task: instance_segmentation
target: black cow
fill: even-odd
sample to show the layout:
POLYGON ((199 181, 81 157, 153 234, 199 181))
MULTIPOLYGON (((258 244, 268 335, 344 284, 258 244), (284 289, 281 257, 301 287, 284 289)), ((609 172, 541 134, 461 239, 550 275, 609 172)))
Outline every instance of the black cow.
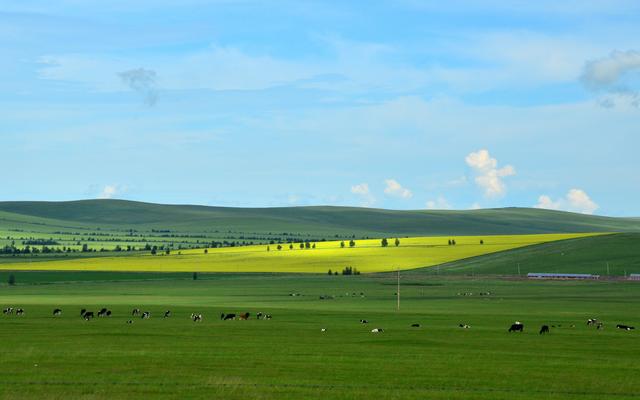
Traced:
POLYGON ((542 326, 539 332, 540 335, 545 334, 550 332, 549 326, 547 325, 542 325, 542 326))
POLYGON ((53 310, 53 316, 60 316, 62 314, 62 310, 58 308, 57 308, 53 310))
POLYGON ((82 316, 88 311, 84 308, 82 308, 80 314, 82 316))
POLYGON ((421 324, 415 323, 411 325, 411 327, 415 328, 419 328, 422 326, 420 325, 421 324))
POLYGON ((84 320, 88 321, 93 318, 94 318, 94 312, 88 311, 89 312, 85 312, 82 317, 84 318, 84 320))
POLYGON ((634 329, 636 329, 632 326, 625 325, 620 324, 616 325, 616 328, 629 331, 634 329))
POLYGON ((516 323, 512 324, 508 331, 509 332, 523 332, 524 327, 523 324, 519 323, 516 323))

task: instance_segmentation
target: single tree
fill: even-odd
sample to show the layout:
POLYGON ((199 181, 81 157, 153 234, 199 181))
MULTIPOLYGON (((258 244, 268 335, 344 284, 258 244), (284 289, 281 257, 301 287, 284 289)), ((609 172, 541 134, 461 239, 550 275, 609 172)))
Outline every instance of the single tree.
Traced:
POLYGON ((278 243, 277 248, 278 250, 282 250, 282 246, 279 244, 278 243))
POLYGON ((15 285, 16 281, 14 274, 10 274, 8 278, 8 284, 11 286, 15 285))
POLYGON ((355 247, 356 243, 354 240, 350 240, 349 245, 351 247, 355 247))
POLYGON ((330 268, 328 271, 328 275, 333 275, 332 271, 330 268))
POLYGON ((208 254, 208 249, 205 248, 204 250, 204 254, 208 254))
POLYGON ((388 246, 388 242, 387 238, 383 238, 381 241, 381 245, 382 247, 386 247, 388 246))
POLYGON ((345 242, 343 241, 342 240, 340 244, 341 248, 344 248, 345 246, 345 242))
POLYGON ((400 242, 399 238, 396 238, 395 241, 395 245, 397 248, 400 244, 400 242))
POLYGON ((293 244, 290 244, 289 247, 290 250, 293 250, 293 244))
POLYGON ((480 243, 482 246, 484 243, 484 242, 481 238, 480 243))
POLYGON ((193 272, 192 278, 194 279, 192 280, 197 280, 198 278, 198 274, 197 272, 193 272))

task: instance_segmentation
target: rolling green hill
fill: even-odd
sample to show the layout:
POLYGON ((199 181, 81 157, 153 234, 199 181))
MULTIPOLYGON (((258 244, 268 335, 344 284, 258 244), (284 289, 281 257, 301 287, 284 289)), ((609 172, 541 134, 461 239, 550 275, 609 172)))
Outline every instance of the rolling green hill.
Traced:
POLYGON ((622 233, 620 234, 597 236, 551 242, 501 252, 453 262, 440 265, 437 269, 431 268, 418 269, 411 272, 416 274, 515 275, 519 272, 523 276, 530 272, 559 273, 589 273, 602 275, 621 276, 633 273, 640 273, 640 233, 622 233))
POLYGON ((640 232, 640 220, 632 218, 615 218, 536 209, 513 208, 460 211, 401 211, 364 208, 319 206, 312 207, 254 208, 232 208, 182 205, 163 205, 117 200, 86 200, 67 202, 0 202, 0 228, 39 227, 39 230, 66 228, 107 229, 117 230, 132 229, 139 230, 166 229, 189 233, 221 231, 256 233, 281 232, 326 236, 352 234, 360 237, 365 236, 378 237, 387 236, 515 234, 586 232, 640 232))

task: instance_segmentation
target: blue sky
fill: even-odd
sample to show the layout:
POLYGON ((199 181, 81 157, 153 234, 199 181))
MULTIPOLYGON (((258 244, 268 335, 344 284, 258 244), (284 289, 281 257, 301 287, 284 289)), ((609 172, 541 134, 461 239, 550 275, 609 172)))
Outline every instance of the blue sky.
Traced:
POLYGON ((0 166, 5 172, 0 190, 2 200, 67 200, 85 198, 118 198, 165 203, 188 203, 231 206, 348 205, 401 209, 462 209, 511 206, 540 207, 618 216, 640 216, 640 6, 637 1, 354 1, 215 1, 193 0, 88 1, 0 0, 0 166))

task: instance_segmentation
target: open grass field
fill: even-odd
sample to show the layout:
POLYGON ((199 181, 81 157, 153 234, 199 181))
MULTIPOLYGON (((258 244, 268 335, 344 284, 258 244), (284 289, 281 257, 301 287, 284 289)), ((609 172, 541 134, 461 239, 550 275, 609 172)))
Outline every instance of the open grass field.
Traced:
POLYGON ((614 329, 617 323, 640 326, 636 305, 640 296, 640 284, 630 282, 548 282, 420 276, 402 277, 401 311, 396 311, 395 278, 376 275, 347 276, 222 274, 204 275, 207 279, 194 281, 173 276, 157 281, 144 281, 144 274, 133 274, 128 281, 114 282, 125 275, 98 276, 94 273, 17 272, 30 275, 27 283, 12 287, 0 286, 0 306, 24 307, 25 316, 0 316, 1 369, 0 399, 123 399, 142 398, 181 399, 344 399, 367 398, 402 399, 638 399, 640 332, 614 329), (219 321, 220 312, 270 312, 273 320, 219 321), (113 310, 113 317, 84 322, 78 314, 82 306, 95 311, 104 306, 113 310), (152 312, 152 319, 125 324, 134 306, 152 312), (517 319, 525 324, 525 333, 507 333, 507 327, 517 319), (596 317, 606 323, 603 331, 585 326, 586 319, 596 317), (537 332, 541 324, 556 325, 547 336, 539 336, 537 332), (192 312, 203 313, 205 321, 196 324, 188 318, 192 312), (50 314, 55 307, 63 308, 63 316, 55 318, 50 314), (58 283, 51 282, 84 280, 83 273, 94 282, 58 283), (160 314, 167 309, 173 310, 173 317, 164 320, 160 314), (386 331, 375 335, 369 330, 380 327, 386 331), (333 295, 332 300, 320 300, 320 295, 333 295), (470 329, 457 328, 460 323, 471 325, 470 329), (421 328, 409 328, 411 323, 421 323, 421 328), (491 296, 477 296, 478 292, 491 292, 491 296), (371 321, 366 325, 358 323, 361 318, 371 321), (474 296, 458 296, 467 291, 474 296))
POLYGON ((351 249, 347 240, 343 249, 340 241, 314 242, 315 248, 301 249, 298 244, 283 245, 281 251, 274 245, 264 245, 208 249, 206 255, 202 249, 174 252, 169 255, 145 255, 91 258, 85 257, 73 259, 41 262, 0 263, 0 270, 67 270, 90 271, 144 271, 167 272, 214 272, 325 273, 329 270, 341 272, 344 267, 351 266, 363 273, 380 272, 433 266, 454 261, 542 243, 595 236, 601 234, 540 234, 536 235, 459 236, 453 237, 424 237, 402 238, 398 247, 394 246, 394 239, 389 239, 389 247, 382 247, 380 239, 357 240, 351 249), (448 245, 449 239, 454 239, 457 245, 448 245))
MULTIPOLYGON (((626 276, 633 273, 640 274, 640 233, 621 233, 619 234, 595 236, 570 240, 551 242, 539 245, 519 248, 469 259, 459 260, 439 266, 439 273, 463 275, 481 274, 504 275, 517 275, 519 270, 522 275, 532 272, 565 273, 590 273, 605 276, 626 276)), ((416 273, 432 273, 437 272, 424 269, 416 273)))

